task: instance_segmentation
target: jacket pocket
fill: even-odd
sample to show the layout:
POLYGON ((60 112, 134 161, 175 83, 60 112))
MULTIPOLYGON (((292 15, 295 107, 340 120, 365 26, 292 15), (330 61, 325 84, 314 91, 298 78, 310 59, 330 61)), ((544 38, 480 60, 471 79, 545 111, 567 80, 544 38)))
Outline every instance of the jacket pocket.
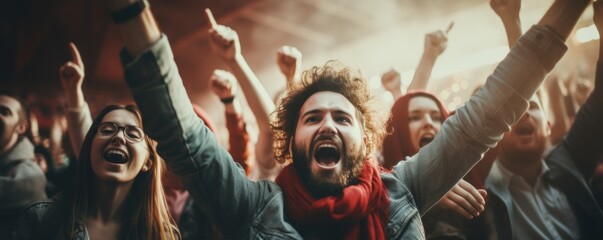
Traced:
POLYGON ((419 212, 413 201, 408 198, 403 198, 391 201, 389 221, 386 230, 388 239, 425 239, 425 236, 419 212))
POLYGON ((285 220, 284 211, 284 203, 282 193, 282 191, 273 195, 266 203, 256 216, 253 217, 251 224, 252 232, 250 238, 253 239, 302 239, 298 232, 285 220))

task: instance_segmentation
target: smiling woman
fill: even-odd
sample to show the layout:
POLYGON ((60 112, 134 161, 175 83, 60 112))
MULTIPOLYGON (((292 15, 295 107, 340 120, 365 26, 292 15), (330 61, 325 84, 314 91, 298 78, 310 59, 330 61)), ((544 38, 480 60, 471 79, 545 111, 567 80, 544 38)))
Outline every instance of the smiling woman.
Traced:
POLYGON ((133 106, 110 105, 102 110, 93 122, 83 142, 73 185, 63 193, 48 201, 37 203, 29 207, 24 217, 17 226, 15 233, 17 239, 85 239, 103 236, 112 239, 176 239, 178 233, 169 215, 161 181, 162 162, 155 150, 155 142, 145 135, 141 128, 142 124, 138 110, 133 106))

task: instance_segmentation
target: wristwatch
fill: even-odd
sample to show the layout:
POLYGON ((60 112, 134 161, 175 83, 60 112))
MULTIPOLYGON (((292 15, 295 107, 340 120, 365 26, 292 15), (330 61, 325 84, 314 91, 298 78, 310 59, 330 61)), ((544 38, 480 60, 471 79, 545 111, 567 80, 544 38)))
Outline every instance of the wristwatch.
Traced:
POLYGON ((110 14, 113 21, 118 24, 122 24, 127 22, 140 14, 148 5, 147 1, 143 0, 137 0, 137 1, 120 10, 112 12, 110 14))

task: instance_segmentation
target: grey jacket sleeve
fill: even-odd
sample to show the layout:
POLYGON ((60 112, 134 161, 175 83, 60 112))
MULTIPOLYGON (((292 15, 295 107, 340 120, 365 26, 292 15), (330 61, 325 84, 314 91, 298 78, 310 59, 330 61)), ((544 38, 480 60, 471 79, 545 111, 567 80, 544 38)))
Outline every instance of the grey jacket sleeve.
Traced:
POLYGON ((160 155, 174 172, 181 177, 187 189, 204 212, 218 227, 221 231, 231 233, 247 229, 251 223, 251 218, 258 209, 259 204, 264 197, 263 193, 270 193, 270 186, 265 182, 253 182, 247 179, 244 170, 234 162, 229 154, 216 140, 200 118, 196 116, 181 79, 168 41, 166 36, 162 36, 155 44, 132 60, 125 49, 121 54, 127 83, 141 112, 145 132, 152 138, 158 142, 157 150, 160 155))
POLYGON ((45 199, 47 197, 45 192, 46 180, 44 173, 34 161, 29 159, 24 159, 15 166, 11 168, 8 174, 0 176, 0 210, 3 210, 15 208, 23 209, 31 203, 45 199))
POLYGON ((421 214, 425 213, 434 204, 462 178, 481 158, 488 149, 494 147, 501 138, 503 133, 509 130, 512 125, 521 118, 528 106, 528 101, 538 88, 545 76, 554 66, 563 55, 567 48, 562 40, 546 28, 534 26, 519 39, 516 45, 499 65, 488 79, 484 87, 457 110, 455 114, 446 120, 436 138, 428 145, 422 148, 416 155, 394 167, 394 175, 400 179, 411 191, 421 214))
POLYGON ((66 109, 66 115, 68 130, 69 135, 72 148, 75 154, 76 158, 79 158, 79 154, 86 135, 88 131, 92 124, 92 119, 88 104, 84 103, 85 104, 81 108, 73 109, 66 109))

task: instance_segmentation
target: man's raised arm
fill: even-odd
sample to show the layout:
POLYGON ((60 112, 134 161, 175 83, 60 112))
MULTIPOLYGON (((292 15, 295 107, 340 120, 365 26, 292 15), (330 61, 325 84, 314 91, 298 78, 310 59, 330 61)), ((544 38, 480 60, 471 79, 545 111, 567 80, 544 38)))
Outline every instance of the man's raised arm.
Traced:
POLYGON ((537 26, 533 27, 520 38, 516 45, 488 79, 484 87, 451 117, 446 120, 440 132, 432 142, 409 160, 396 166, 394 172, 411 190, 421 213, 425 212, 468 172, 471 167, 478 161, 488 149, 493 147, 502 138, 502 134, 521 118, 528 106, 528 101, 540 85, 544 78, 564 54, 567 48, 564 43, 576 22, 589 3, 589 0, 557 0, 552 5, 537 26))
POLYGON ((196 115, 179 74, 167 37, 161 34, 148 6, 143 8, 139 14, 123 10, 129 8, 137 8, 138 1, 126 0, 111 0, 110 8, 114 16, 122 16, 114 19, 120 27, 126 46, 125 50, 120 52, 126 81, 141 112, 145 133, 158 142, 157 151, 166 162, 169 168, 179 175, 196 203, 219 229, 224 234, 243 234, 230 236, 234 238, 247 238, 248 230, 260 202, 270 191, 259 191, 267 188, 268 183, 258 183, 249 181, 244 172, 232 159, 226 150, 220 146, 210 131, 196 115))

